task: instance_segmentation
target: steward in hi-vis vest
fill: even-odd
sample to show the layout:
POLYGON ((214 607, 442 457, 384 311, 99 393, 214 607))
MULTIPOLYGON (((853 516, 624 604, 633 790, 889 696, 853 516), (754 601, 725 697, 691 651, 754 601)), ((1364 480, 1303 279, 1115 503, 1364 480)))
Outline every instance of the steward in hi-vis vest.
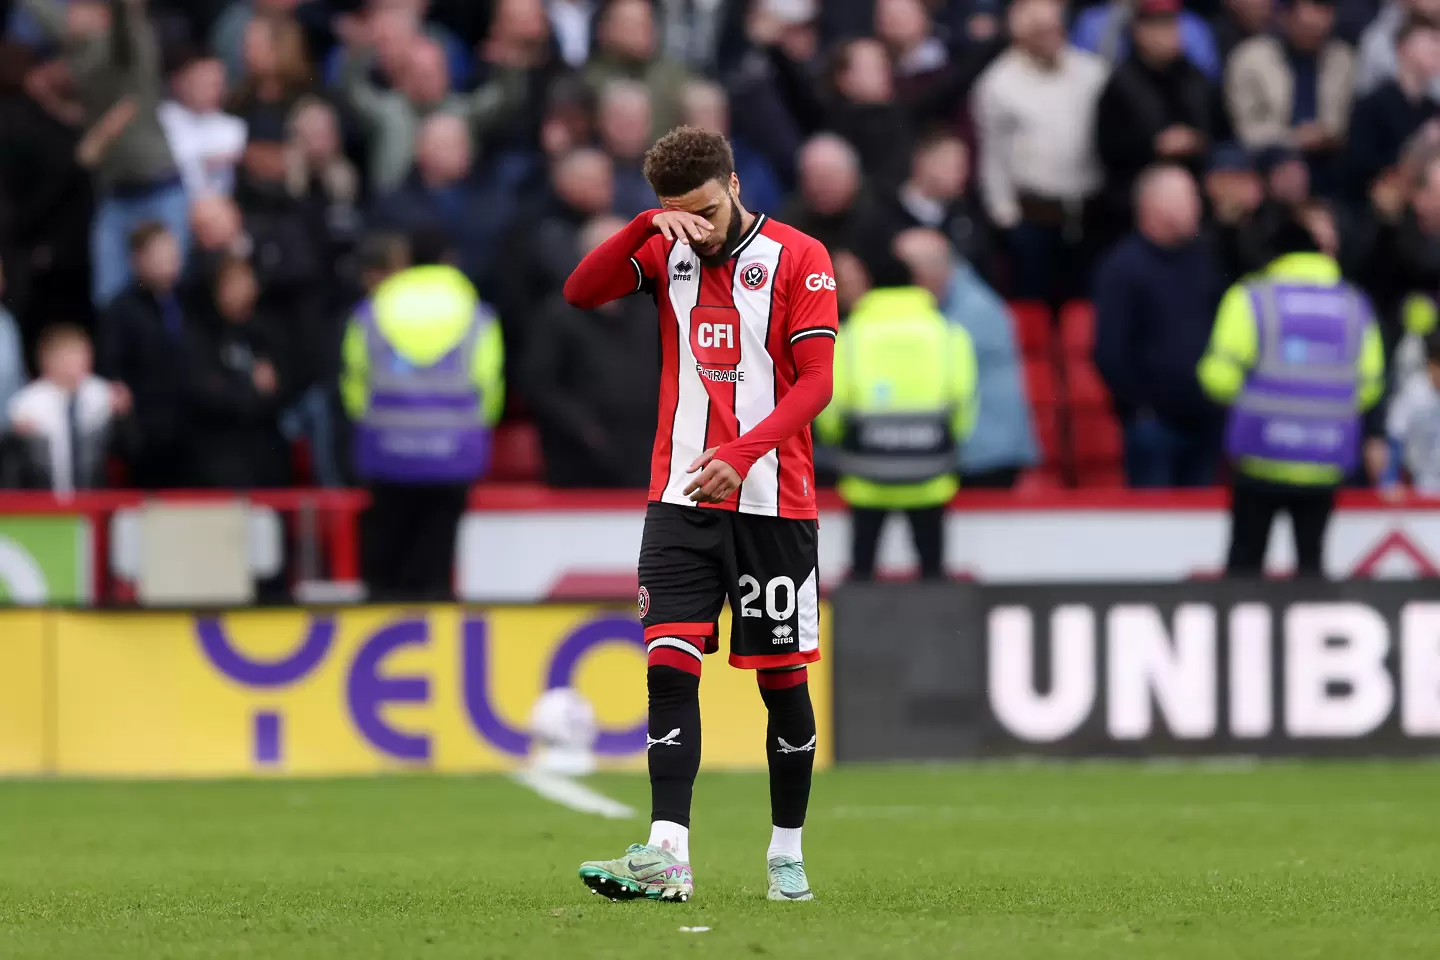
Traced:
POLYGON ((1260 576, 1272 526, 1277 511, 1288 512, 1295 532, 1297 573, 1305 576, 1322 577, 1323 541, 1339 484, 1358 461, 1364 412, 1375 405, 1383 391, 1384 360, 1381 336, 1366 296, 1343 280, 1334 257, 1321 252, 1313 227, 1297 222, 1284 225, 1275 248, 1283 253, 1259 275, 1231 288, 1222 301, 1209 347, 1197 370, 1203 388, 1218 402, 1231 407, 1225 442, 1233 473, 1232 532, 1227 569, 1229 576, 1260 576))
POLYGON ((352 317, 343 346, 342 401, 355 426, 354 457, 356 473, 373 498, 364 533, 365 567, 371 593, 393 598, 440 599, 450 597, 456 533, 472 485, 488 468, 492 428, 504 407, 503 354, 499 321, 460 271, 438 262, 403 269, 382 281, 352 317))
POLYGON ((830 462, 841 475, 837 489, 852 511, 852 580, 872 579, 879 538, 886 517, 893 511, 908 515, 924 579, 944 577, 944 510, 959 488, 956 469, 958 447, 973 429, 977 413, 975 353, 968 332, 942 315, 931 292, 917 285, 874 289, 858 301, 837 339, 832 402, 816 422, 824 439, 839 448, 830 462))

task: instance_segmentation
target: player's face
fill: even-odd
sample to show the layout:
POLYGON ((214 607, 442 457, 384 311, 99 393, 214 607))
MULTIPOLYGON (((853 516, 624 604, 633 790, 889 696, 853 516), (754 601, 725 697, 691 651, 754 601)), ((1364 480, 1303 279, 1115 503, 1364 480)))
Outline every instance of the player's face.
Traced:
POLYGON ((705 242, 691 245, 705 266, 717 266, 723 263, 732 255, 741 238, 743 214, 738 202, 738 179, 733 173, 728 184, 715 180, 708 181, 700 187, 679 197, 661 198, 662 208, 669 210, 679 210, 696 214, 708 220, 713 230, 705 242))

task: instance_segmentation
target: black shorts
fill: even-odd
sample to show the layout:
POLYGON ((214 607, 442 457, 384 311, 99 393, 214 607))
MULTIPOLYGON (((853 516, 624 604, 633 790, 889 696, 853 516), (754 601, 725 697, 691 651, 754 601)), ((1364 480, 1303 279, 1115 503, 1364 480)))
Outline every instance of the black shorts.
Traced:
POLYGON ((718 650, 717 622, 725 599, 729 600, 732 616, 729 662, 742 669, 767 669, 796 666, 819 660, 819 623, 817 522, 651 502, 647 509, 639 562, 639 606, 647 643, 667 637, 704 637, 706 654, 718 650))

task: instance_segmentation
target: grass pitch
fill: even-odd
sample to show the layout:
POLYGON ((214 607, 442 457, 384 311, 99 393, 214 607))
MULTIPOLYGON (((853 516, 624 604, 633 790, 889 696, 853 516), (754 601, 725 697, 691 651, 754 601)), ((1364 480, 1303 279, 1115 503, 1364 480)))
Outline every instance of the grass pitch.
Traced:
MULTIPOLYGON (((1368 762, 1228 768, 1106 765, 850 768, 818 776, 804 847, 817 902, 772 904, 763 900, 768 811, 764 776, 704 775, 698 785, 692 848, 698 892, 691 904, 610 903, 590 894, 574 875, 581 859, 614 856, 647 833, 645 823, 607 821, 554 806, 504 778, 408 778, 330 782, 156 783, 0 783, 0 958, 133 958, 636 958, 1031 958, 1432 958, 1440 956, 1440 764, 1368 762)), ((648 789, 642 778, 596 777, 591 785, 644 811, 648 789)))

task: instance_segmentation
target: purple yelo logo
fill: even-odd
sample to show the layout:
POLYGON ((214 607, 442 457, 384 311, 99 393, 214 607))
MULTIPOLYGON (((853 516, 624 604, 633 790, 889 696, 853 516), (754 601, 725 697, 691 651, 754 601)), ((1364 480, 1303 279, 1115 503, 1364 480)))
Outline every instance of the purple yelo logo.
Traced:
MULTIPOLYGON (((381 667, 390 654, 409 648, 425 648, 431 641, 432 624, 420 615, 390 620, 362 641, 345 676, 345 708, 353 726, 372 748, 394 759, 424 764, 432 758, 431 738, 427 734, 401 730, 386 722, 382 711, 391 704, 429 704, 432 686, 427 676, 382 676, 381 667)), ((220 617, 197 617, 193 624, 199 644, 210 664, 232 681, 255 691, 277 692, 306 680, 327 658, 335 644, 337 625, 335 614, 310 614, 305 632, 288 656, 267 662, 250 659, 233 645, 220 617)), ((529 752, 531 735, 511 725, 498 714, 491 699, 490 625, 483 613, 472 612, 461 617, 460 692, 465 717, 471 730, 496 750, 520 758, 529 752)), ((601 616, 583 622, 558 643, 545 669, 544 690, 572 686, 580 664, 590 655, 613 644, 645 651, 642 625, 624 616, 601 616)), ((276 709, 257 709, 253 716, 253 759, 260 766, 280 765, 284 756, 283 715, 276 709)), ((599 730, 594 749, 601 756, 626 756, 645 750, 647 727, 643 716, 633 728, 599 730)))

